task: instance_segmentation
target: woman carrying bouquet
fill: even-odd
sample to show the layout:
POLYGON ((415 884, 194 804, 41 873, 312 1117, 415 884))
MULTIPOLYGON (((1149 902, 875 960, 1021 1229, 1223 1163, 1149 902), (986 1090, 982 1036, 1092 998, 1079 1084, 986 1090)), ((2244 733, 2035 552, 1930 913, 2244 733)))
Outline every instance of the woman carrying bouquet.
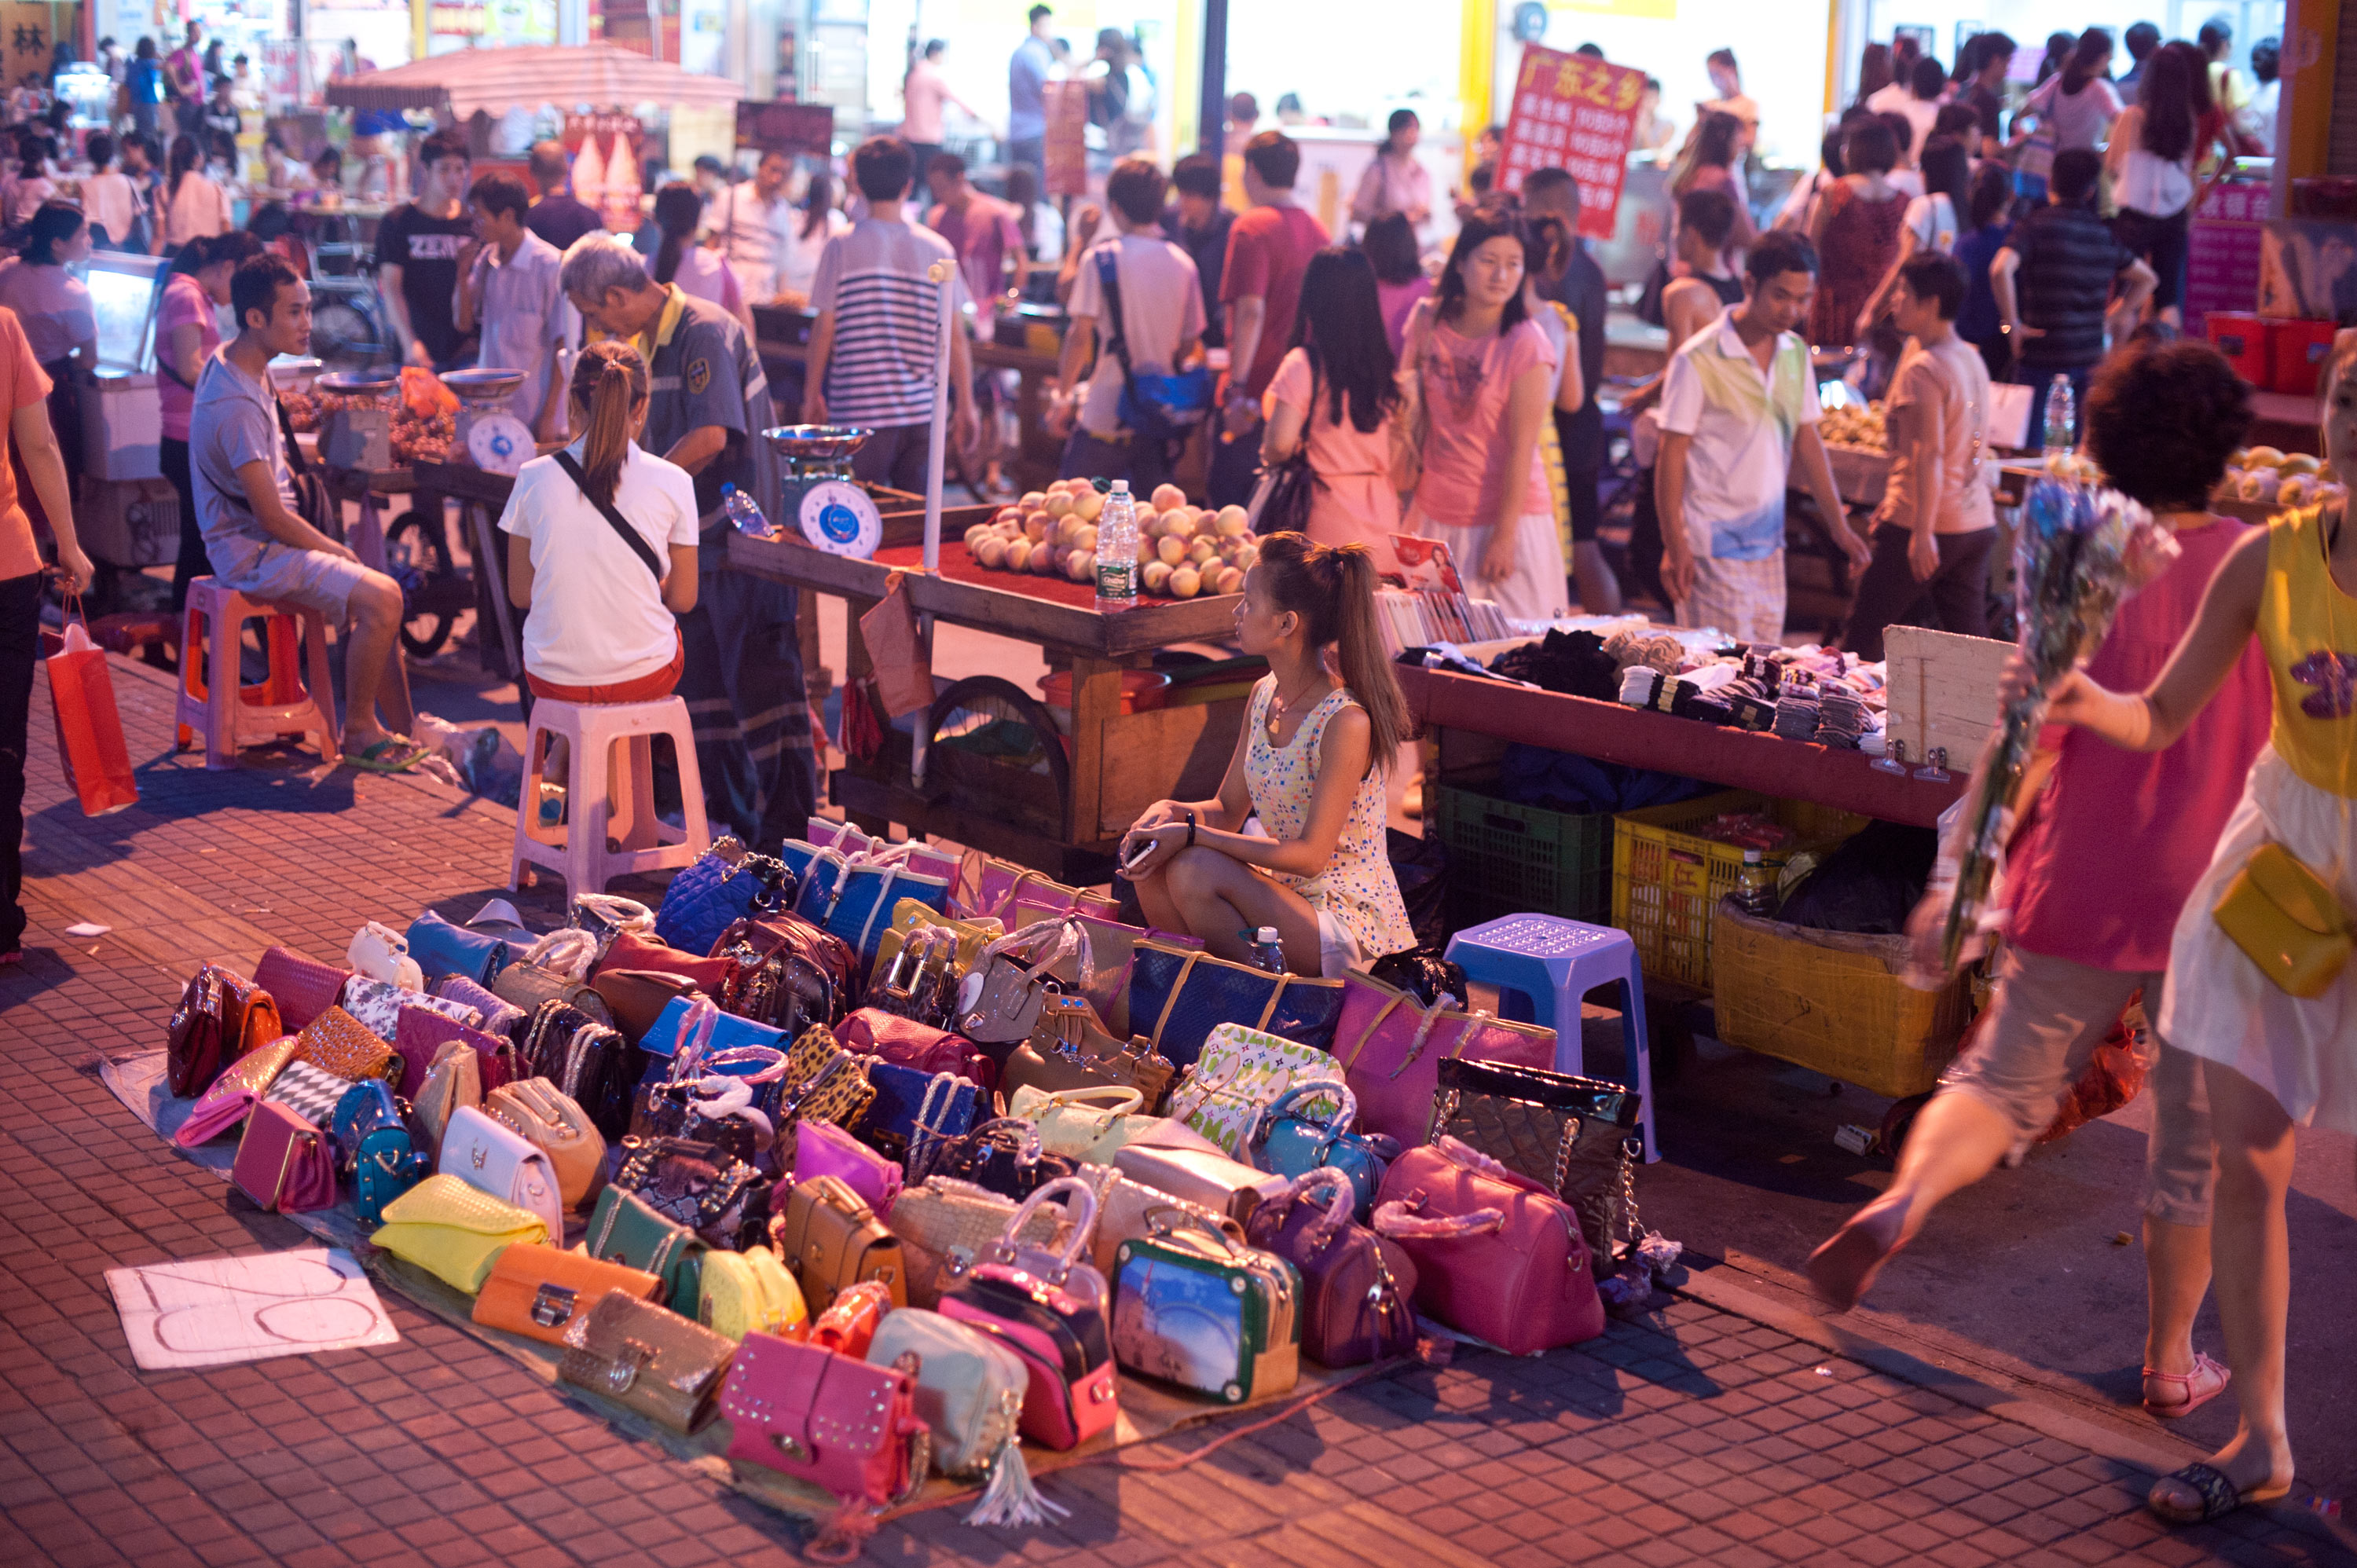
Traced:
MULTIPOLYGON (((1974 1045, 1951 1069, 1906 1137, 1895 1182, 1810 1258, 1807 1272, 1832 1308, 1854 1306, 1885 1261, 1921 1228, 1933 1207, 2040 1138, 2132 997, 2141 991, 2147 1016, 2158 1012, 2173 931, 2266 739, 2268 692, 2265 660, 2253 649, 2233 667, 2229 689, 2180 743, 2147 756, 2056 727, 2047 729, 2016 800, 2023 820, 2007 850, 2007 956, 2001 982, 1974 1045)), ((2178 559, 2123 605, 2088 669, 2096 680, 2132 689, 2154 681, 2196 618, 2221 564, 2261 532, 2208 511, 2206 502, 2251 422, 2249 390, 2206 342, 2134 346, 2107 363, 2091 393, 2087 421, 2091 450, 2121 489, 2150 510, 2179 543, 2178 559)), ((2199 1058, 2172 1050, 2156 1070, 2143 1236, 2149 1289, 2143 1394, 2147 1410, 2166 1419, 2184 1415, 2225 1390, 2226 1371, 2193 1348, 2190 1330, 2209 1283, 2213 1164, 2199 1058)), ((1932 970, 1951 898, 1938 885, 1910 921, 1924 970, 1932 970)))
MULTIPOLYGON (((2342 502, 2287 511, 2234 547, 2163 673, 2138 695, 2121 694, 2074 671, 2050 690, 2048 715, 2136 751, 2159 752, 2188 732, 2255 643, 2266 659, 2273 693, 2273 727, 2210 864, 2178 918, 2158 1027, 2166 1050, 2201 1058, 2217 1143, 2218 1191, 2212 1260, 2242 1423, 2221 1452, 2155 1483, 2147 1506, 2171 1522, 2198 1522, 2287 1492, 2294 1474, 2284 1409, 2285 1339, 2289 1282, 2285 1200, 2293 1165, 2295 1125, 2357 1132, 2357 964, 2330 965, 2331 946, 2283 912, 2300 902, 2345 926, 2357 904, 2357 534, 2342 502), (2304 969, 2300 961, 2321 951, 2327 961, 2304 969)), ((2325 373, 2322 424, 2326 450, 2344 472, 2357 469, 2357 349, 2343 349, 2325 373)))

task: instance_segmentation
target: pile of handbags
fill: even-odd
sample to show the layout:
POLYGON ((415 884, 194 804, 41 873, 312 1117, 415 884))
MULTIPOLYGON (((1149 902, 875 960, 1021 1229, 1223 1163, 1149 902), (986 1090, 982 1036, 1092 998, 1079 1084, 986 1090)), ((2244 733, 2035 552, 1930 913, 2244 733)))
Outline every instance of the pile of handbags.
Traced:
POLYGON ((1414 1348, 1419 1316, 1518 1354, 1579 1341, 1603 1331, 1596 1273, 1629 1227, 1627 1152, 1636 1098, 1618 1086, 1552 1074, 1553 1033, 1464 1011, 1462 980, 1398 966, 1335 982, 1263 972, 1116 921, 1101 901, 994 861, 968 869, 920 847, 877 845, 813 822, 813 837, 764 858, 727 843, 677 876, 658 910, 599 895, 576 901, 568 928, 543 938, 495 921, 365 928, 339 969, 273 947, 250 980, 208 965, 192 978, 170 1027, 170 1088, 196 1101, 175 1138, 188 1146, 240 1129, 233 1180, 263 1208, 305 1211, 350 1201, 377 1246, 468 1298, 476 1322, 561 1348, 559 1377, 683 1434, 724 1416, 732 1458, 819 1484, 854 1510, 888 1507, 933 1474, 989 1482, 983 1516, 1036 1518, 1017 1444, 1070 1449, 1114 1425, 1123 1371, 1232 1405, 1291 1388, 1303 1358, 1329 1368, 1370 1364, 1414 1348))

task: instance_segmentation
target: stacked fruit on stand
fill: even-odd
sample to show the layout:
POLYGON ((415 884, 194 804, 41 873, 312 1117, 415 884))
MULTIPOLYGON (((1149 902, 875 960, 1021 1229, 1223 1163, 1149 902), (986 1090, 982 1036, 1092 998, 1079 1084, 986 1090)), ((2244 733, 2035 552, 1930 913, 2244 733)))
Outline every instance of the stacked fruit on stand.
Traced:
POLYGON ((1824 408, 1820 427, 1821 438, 1827 444, 1878 453, 1888 450, 1884 404, 1877 401, 1861 407, 1853 404, 1824 408))
POLYGON ((2346 498, 2346 486, 2341 482, 2330 466, 2308 454, 2287 454, 2269 446, 2240 449, 2232 457, 2219 494, 2223 498, 2288 507, 2308 506, 2327 499, 2346 498))
MULTIPOLYGON (((1243 575, 1259 558, 1245 509, 1232 505, 1217 510, 1189 505, 1179 488, 1165 483, 1138 503, 1140 585, 1146 594, 1176 598, 1241 592, 1243 575)), ((1098 531, 1107 498, 1092 480, 1060 479, 1001 509, 991 521, 970 527, 963 537, 970 557, 985 568, 1092 581, 1098 531)))

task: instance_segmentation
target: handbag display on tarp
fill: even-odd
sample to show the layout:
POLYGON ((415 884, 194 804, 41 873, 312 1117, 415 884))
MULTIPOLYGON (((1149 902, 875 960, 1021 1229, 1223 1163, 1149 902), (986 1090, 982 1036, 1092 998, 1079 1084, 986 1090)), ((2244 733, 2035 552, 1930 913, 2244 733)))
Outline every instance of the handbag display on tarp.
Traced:
POLYGON ((436 1060, 449 1043, 456 1041, 476 1051, 479 1061, 497 1060, 514 1052, 513 1043, 505 1036, 469 1026, 443 1013, 417 1007, 404 1006, 398 1016, 393 1048, 404 1063, 400 1081, 394 1086, 396 1093, 414 1100, 422 1094, 426 1077, 436 1060))
POLYGON ((339 1175, 351 1184, 355 1214, 363 1224, 379 1224, 384 1207, 424 1179, 431 1169, 425 1154, 414 1147, 407 1123, 406 1108, 380 1079, 352 1084, 339 1100, 328 1124, 339 1175))
POLYGON ((1135 1089, 1115 1085, 1049 1092, 1028 1085, 1016 1089, 1007 1104, 1009 1117, 1030 1122, 1039 1131, 1043 1146, 1048 1152, 1086 1163, 1109 1165, 1114 1154, 1133 1138, 1163 1119, 1143 1114, 1144 1096, 1135 1089))
POLYGON ((749 1333, 757 1331, 799 1339, 809 1331, 809 1314, 797 1283, 770 1247, 757 1244, 739 1251, 707 1251, 704 1257, 697 1321, 735 1341, 749 1333))
POLYGON ((813 1347, 863 1360, 878 1325, 894 1307, 891 1291, 882 1282, 870 1279, 840 1290, 826 1310, 812 1322, 807 1342, 813 1347))
POLYGON ((564 1236, 564 1210, 558 1181, 546 1155, 518 1133, 494 1121, 479 1108, 461 1108, 453 1114, 445 1130, 436 1164, 437 1173, 454 1175, 463 1181, 541 1219, 553 1238, 564 1236))
POLYGON ((1451 1059, 1441 1062, 1426 1142, 1451 1136, 1550 1191, 1575 1209, 1590 1255, 1609 1267, 1620 1239, 1634 1240, 1632 1144, 1639 1121, 1639 1096, 1619 1084, 1497 1063, 1451 1059))
POLYGON ((793 910, 848 944, 856 956, 856 972, 864 976, 874 963, 885 933, 894 923, 897 904, 910 898, 938 911, 946 911, 952 888, 949 879, 915 870, 909 863, 917 846, 903 844, 846 855, 791 839, 782 846, 781 856, 802 880, 793 910))
POLYGON ((300 1058, 300 1041, 291 1035, 247 1054, 223 1070, 202 1093, 179 1128, 173 1134, 173 1142, 181 1148, 195 1148, 239 1125, 285 1068, 300 1058))
POLYGON ((831 1024, 856 1003, 861 972, 848 944, 791 911, 780 911, 730 926, 714 950, 725 966, 719 983, 708 992, 728 1012, 796 1034, 813 1024, 831 1024))
POLYGON ((352 1082, 371 1079, 398 1082, 405 1075, 406 1062, 387 1041, 361 1025, 358 1019, 339 1006, 331 1006, 307 1024, 297 1037, 302 1041, 304 1060, 312 1067, 352 1082))
POLYGON ((274 998, 258 985, 214 964, 201 965, 187 985, 170 1022, 167 1038, 167 1082, 173 1094, 187 1099, 202 1093, 226 1068, 250 1052, 274 1042, 285 1032, 274 998))
POLYGON ((533 962, 520 961, 505 967, 489 986, 494 994, 530 1014, 536 1014, 545 1002, 564 1002, 587 1015, 591 1020, 611 1028, 613 1021, 609 1009, 592 986, 564 972, 533 962))
POLYGON ((716 1144, 680 1138, 622 1139, 622 1159, 611 1183, 635 1197, 662 1218, 693 1230, 708 1247, 733 1251, 759 1239, 765 1233, 772 1205, 772 1184, 753 1166, 726 1154, 716 1144))
POLYGON ((1117 1266, 1117 1255, 1121 1243, 1146 1236, 1157 1214, 1217 1230, 1240 1244, 1246 1240, 1245 1227, 1223 1211, 1214 1210, 1135 1181, 1108 1165, 1087 1165, 1080 1172, 1098 1197, 1099 1206, 1092 1244, 1094 1263, 1109 1279, 1117 1266))
POLYGON ((1355 1098, 1347 1088, 1313 1081, 1291 1087, 1264 1111, 1248 1135, 1244 1155, 1254 1167, 1297 1179, 1318 1168, 1337 1171, 1353 1189, 1353 1218, 1364 1225, 1388 1165, 1403 1150, 1398 1141, 1383 1134, 1361 1134, 1351 1131, 1357 1115, 1355 1098), (1335 1106, 1330 1112, 1319 1114, 1319 1104, 1335 1106))
POLYGON ((1290 1263, 1274 1253, 1237 1244, 1219 1230, 1201 1230, 1157 1216, 1146 1236, 1122 1243, 1113 1281, 1112 1339, 1116 1360, 1135 1372, 1235 1404, 1259 1394, 1286 1391, 1297 1381, 1300 1351, 1299 1281, 1290 1263))
POLYGON ((676 1312, 696 1313, 702 1297, 701 1270, 707 1248, 694 1231, 662 1216, 633 1194, 611 1183, 599 1193, 581 1249, 589 1257, 629 1265, 663 1280, 663 1303, 676 1312))
POLYGON ((963 918, 997 918, 1013 929, 1020 924, 1012 918, 1017 900, 1057 912, 1091 915, 1106 921, 1119 919, 1118 903, 1106 896, 1060 885, 1041 873, 996 858, 984 857, 973 877, 974 896, 968 907, 959 912, 963 918))
POLYGON ((1229 1022, 1211 1028, 1194 1066, 1169 1096, 1168 1113, 1241 1160, 1245 1140, 1265 1109, 1298 1083, 1323 1082, 1341 1086, 1341 1064, 1323 1050, 1229 1022))
POLYGON ((915 1369, 874 1363, 758 1331, 748 1334, 737 1351, 718 1404, 732 1425, 727 1458, 777 1471, 820 1487, 843 1504, 877 1509, 909 1499, 930 1474, 930 1431, 917 1410, 915 1369))
POLYGON ((611 1291, 643 1301, 653 1301, 662 1289, 662 1282, 651 1273, 542 1244, 514 1244, 500 1251, 477 1297, 470 1317, 475 1323, 550 1344, 564 1344, 565 1333, 611 1291))
POLYGON ((495 995, 489 989, 462 976, 449 975, 430 985, 429 992, 436 999, 478 1010, 480 1019, 473 1026, 486 1034, 507 1037, 529 1016, 524 1010, 495 995))
POLYGON ((2277 842, 2266 842, 2254 851, 2220 896, 2212 913, 2216 924, 2273 984, 2293 997, 2307 999, 2321 996, 2338 979, 2357 948, 2357 925, 2326 882, 2277 842))
POLYGON ((520 1134, 545 1155, 557 1179, 561 1203, 567 1212, 576 1211, 589 1199, 602 1178, 608 1143, 579 1104, 544 1078, 533 1078, 504 1085, 486 1097, 484 1111, 494 1120, 520 1134))
POLYGON ((1387 1135, 1410 1145, 1426 1140, 1440 1061, 1454 1058, 1487 1060, 1544 1070, 1552 1069, 1557 1042, 1553 1029, 1421 1002, 1410 993, 1354 971, 1346 975, 1340 1015, 1332 1047, 1360 1107, 1359 1131, 1387 1135))
POLYGON ((906 1176, 901 1165, 884 1156, 834 1125, 819 1122, 803 1126, 796 1142, 792 1176, 796 1186, 821 1176, 833 1176, 849 1186, 876 1214, 888 1219, 906 1176))
POLYGON ((265 950, 256 966, 253 983, 274 997, 282 1029, 295 1034, 327 1007, 337 1004, 352 975, 350 970, 323 963, 275 944, 265 950))
POLYGON ((1414 1303, 1419 1312, 1511 1354, 1526 1355, 1599 1337, 1607 1326, 1588 1251, 1571 1208, 1541 1187, 1452 1139, 1408 1150, 1392 1165, 1379 1195, 1374 1230, 1397 1242, 1416 1266, 1414 1303))
POLYGON ((1146 1107, 1158 1112, 1178 1073, 1174 1066, 1141 1038, 1123 1042, 1100 1026, 1090 1004, 1078 994, 1052 994, 1043 997, 1032 1035, 1007 1057, 1001 1077, 1007 1093, 1028 1087, 1051 1092, 1109 1086, 1137 1090, 1146 1107))
POLYGON ((1129 990, 1131 1030, 1151 1041, 1157 1051, 1181 1069, 1195 1065, 1212 1029, 1222 1024, 1236 1024, 1323 1051, 1330 1047, 1340 1014, 1344 983, 1271 972, 1152 940, 1136 943, 1129 990))
POLYGON ((274 1212, 307 1212, 333 1208, 339 1199, 333 1156, 324 1133, 278 1102, 264 1101, 251 1114, 230 1172, 234 1184, 259 1207, 274 1212))
POLYGON ((1095 1220, 1095 1197, 1086 1182, 1067 1178, 1043 1186, 1010 1216, 994 1257, 1011 1254, 1024 1262, 982 1262, 944 1294, 940 1309, 944 1316, 974 1327, 1012 1350, 1026 1362, 1027 1386, 1020 1421, 1021 1434, 1052 1449, 1068 1450, 1113 1426, 1118 1416, 1118 1388, 1108 1320, 1111 1290, 1094 1264, 1079 1261, 1095 1220), (1053 1201, 1077 1204, 1068 1238, 1051 1259, 1018 1242, 1032 1215, 1053 1201))
MULTIPOLYGON (((626 930, 617 935, 590 977, 593 985, 606 974, 618 972, 667 974, 687 982, 695 989, 709 994, 718 992, 730 967, 726 958, 674 948, 650 934, 626 930)), ((625 1026, 618 1014, 617 1027, 625 1026)))
POLYGON ((683 975, 654 970, 604 969, 592 977, 591 986, 608 1006, 617 1030, 635 1047, 653 1026, 662 1013, 673 1001, 704 993, 694 981, 683 975))
MULTIPOLYGON (((1131 1142, 1114 1155, 1114 1168, 1140 1184, 1187 1200, 1247 1226, 1254 1208, 1261 1202, 1288 1190, 1288 1178, 1254 1170, 1212 1147, 1165 1146, 1150 1140, 1131 1142)), ((1179 1122, 1169 1124, 1196 1137, 1179 1122)))
POLYGON ((880 937, 873 972, 882 974, 913 934, 927 931, 942 932, 950 939, 950 946, 939 950, 926 961, 930 966, 949 972, 953 979, 962 979, 978 959, 985 947, 1006 932, 1004 923, 994 918, 961 919, 916 898, 902 898, 894 906, 891 927, 880 937))
POLYGON ((851 1187, 837 1178, 823 1176, 797 1185, 770 1225, 770 1240, 781 1260, 794 1274, 811 1313, 823 1314, 840 1291, 870 1278, 887 1285, 895 1306, 906 1304, 906 1272, 899 1241, 851 1187))
POLYGON ((958 1479, 981 1478, 1005 1447, 1016 1440, 1028 1377, 1020 1356, 981 1331, 933 1311, 913 1306, 889 1314, 877 1327, 866 1356, 872 1366, 908 1366, 914 1381, 914 1410, 931 1435, 931 1465, 941 1474, 958 1479))
POLYGON ((349 943, 345 960, 357 974, 398 985, 406 990, 423 991, 426 980, 418 963, 410 956, 405 938, 381 922, 370 921, 362 925, 349 943))
POLYGON ((710 1417, 715 1399, 737 1347, 733 1342, 672 1312, 619 1291, 609 1291, 566 1329, 558 1371, 560 1380, 608 1399, 679 1435, 690 1435, 710 1417))
POLYGON ((1083 976, 1075 963, 1059 966, 1056 978, 1086 998, 1109 1033, 1125 1039, 1132 1034, 1128 1014, 1128 986, 1138 941, 1152 940, 1187 950, 1200 950, 1205 944, 1190 935, 1128 925, 1091 913, 1032 902, 1028 893, 1017 897, 1010 924, 1018 927, 1068 916, 1076 918, 1090 936, 1093 971, 1083 976))
POLYGON ((461 1107, 480 1107, 482 1101, 479 1058, 474 1048, 457 1041, 446 1041, 439 1048, 414 1101, 414 1113, 428 1157, 438 1160, 449 1120, 461 1107))
POLYGON ((673 876, 655 914, 654 936, 663 943, 691 954, 710 954, 724 931, 733 923, 757 914, 791 907, 798 886, 782 862, 771 856, 748 854, 740 841, 724 834, 695 862, 673 876))
POLYGON ((1414 1263, 1399 1244, 1351 1221, 1352 1187, 1339 1170, 1323 1166, 1297 1178, 1288 1193, 1256 1208, 1249 1230, 1252 1244, 1286 1259, 1302 1279, 1302 1353, 1319 1365, 1336 1368, 1360 1365, 1409 1353, 1417 1345, 1417 1329, 1411 1303, 1418 1276, 1414 1263))
MULTIPOLYGON (((1019 1205, 1009 1197, 954 1178, 933 1176, 903 1190, 894 1207, 890 1227, 903 1243, 908 1300, 912 1306, 929 1307, 938 1304, 942 1292, 995 1249, 1019 1205)), ((1063 1232, 1064 1215, 1052 1206, 1033 1208, 1017 1240, 1026 1245, 1052 1246, 1063 1232)))
POLYGON ((471 1027, 481 1027, 484 1016, 478 1007, 356 973, 344 985, 339 1005, 380 1039, 390 1045, 396 1037, 400 1011, 406 1005, 442 1013, 471 1027))
POLYGON ((408 951, 427 983, 454 972, 488 987, 500 971, 523 950, 501 936, 457 925, 429 909, 411 923, 405 934, 408 951))
POLYGON ((323 1070, 304 1059, 288 1062, 274 1078, 261 1097, 262 1102, 281 1105, 314 1128, 326 1129, 339 1101, 352 1086, 352 1081, 323 1070))
POLYGON ((824 1025, 813 1025, 797 1038, 788 1052, 780 1088, 779 1128, 781 1143, 787 1131, 805 1122, 824 1122, 855 1132, 860 1127, 877 1093, 869 1078, 869 1059, 843 1048, 824 1025))
POLYGON ((922 1179, 948 1146, 987 1117, 987 1102, 970 1081, 948 1073, 931 1073, 872 1059, 866 1066, 867 1079, 876 1092, 856 1134, 860 1141, 888 1159, 900 1163, 911 1178, 922 1179))
POLYGON ((574 1010, 569 1004, 554 1001, 541 1004, 526 1032, 522 1056, 529 1070, 522 1076, 544 1078, 580 1106, 603 1136, 610 1140, 623 1135, 629 1128, 634 1091, 644 1073, 645 1055, 608 1024, 574 1010))
POLYGON ((544 1222, 536 1216, 490 1196, 449 1173, 429 1176, 385 1208, 382 1224, 369 1238, 373 1245, 430 1273, 464 1294, 478 1294, 501 1250, 514 1243, 547 1243, 551 1239, 544 1222))

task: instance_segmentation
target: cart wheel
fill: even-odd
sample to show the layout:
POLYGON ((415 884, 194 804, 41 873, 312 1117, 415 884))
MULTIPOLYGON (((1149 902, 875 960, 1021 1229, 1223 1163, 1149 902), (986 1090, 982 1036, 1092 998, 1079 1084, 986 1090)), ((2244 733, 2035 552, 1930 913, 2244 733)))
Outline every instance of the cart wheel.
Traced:
POLYGON ((1895 1159, 1899 1156, 1906 1138, 1911 1131, 1912 1122, 1932 1096, 1927 1092, 1906 1097, 1894 1102, 1881 1122, 1875 1151, 1895 1159))
POLYGON ((386 356, 381 332, 366 313, 347 298, 331 296, 319 301, 315 308, 310 351, 329 368, 365 368, 386 356))
MULTIPOLYGON (((405 565, 428 581, 437 582, 450 576, 452 569, 439 527, 414 510, 393 522, 386 533, 384 548, 387 568, 396 576, 403 575, 394 569, 405 565)), ((431 658, 444 647, 452 632, 455 618, 447 611, 421 610, 411 615, 402 625, 400 635, 404 648, 411 656, 420 659, 431 658)))
POLYGON ((912 758, 913 787, 930 801, 959 794, 978 808, 1018 818, 1042 831, 1061 834, 1072 799, 1068 743, 1047 707, 1007 680, 985 675, 961 680, 939 693, 926 712, 912 758))

